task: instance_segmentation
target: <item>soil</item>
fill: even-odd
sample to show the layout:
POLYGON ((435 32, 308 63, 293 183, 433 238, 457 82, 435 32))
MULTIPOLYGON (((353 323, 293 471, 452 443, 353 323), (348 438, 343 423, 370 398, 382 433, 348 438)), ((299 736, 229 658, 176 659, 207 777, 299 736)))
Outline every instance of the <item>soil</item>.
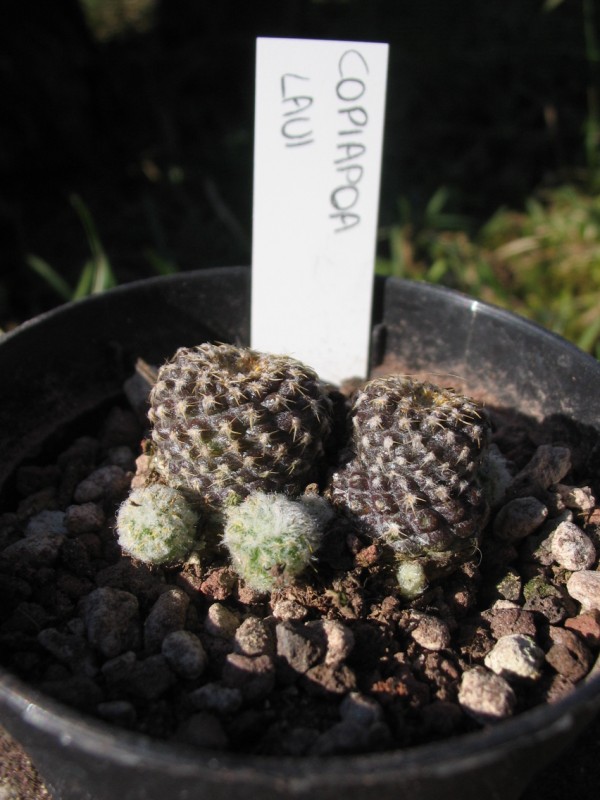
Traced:
MULTIPOLYGON (((124 402, 107 410, 95 429, 64 443, 53 455, 20 467, 15 476, 15 496, 0 514, 0 649, 3 666, 58 700, 110 723, 154 737, 223 751, 295 756, 382 751, 444 739, 495 724, 538 704, 558 701, 599 668, 600 614, 592 599, 573 589, 572 575, 592 576, 592 594, 600 549, 600 509, 596 503, 598 442, 572 423, 539 424, 506 410, 489 408, 496 444, 510 473, 502 500, 496 504, 477 557, 409 603, 398 595, 383 550, 340 516, 331 523, 315 569, 295 584, 263 596, 251 590, 231 570, 224 553, 195 554, 177 568, 150 568, 122 554, 114 530, 115 510, 128 493, 146 432, 138 415, 124 402), (579 548, 566 553, 557 546, 566 525, 579 548), (510 657, 489 657, 501 641, 516 640, 510 657), (503 523, 513 502, 530 510, 508 526, 503 523)), ((28 798, 33 774, 22 756, 2 736, 3 758, 14 776, 29 775, 19 797, 28 798)), ((0 770, 0 791, 8 779, 0 770)))

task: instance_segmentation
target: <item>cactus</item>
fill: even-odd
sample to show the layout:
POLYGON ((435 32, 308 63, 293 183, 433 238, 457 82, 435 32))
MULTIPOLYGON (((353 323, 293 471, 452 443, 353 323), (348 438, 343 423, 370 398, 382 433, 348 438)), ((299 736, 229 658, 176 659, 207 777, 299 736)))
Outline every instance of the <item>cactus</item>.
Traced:
POLYGON ((153 427, 154 463, 163 480, 170 485, 192 493, 205 505, 216 509, 238 502, 253 491, 277 492, 292 496, 300 494, 311 481, 318 479, 331 426, 332 405, 324 386, 312 370, 290 357, 265 354, 227 344, 207 344, 192 348, 180 348, 171 360, 161 368, 151 393, 149 417, 153 427))
POLYGON ((156 483, 151 483, 146 486, 134 489, 120 507, 117 516, 117 532, 120 545, 126 553, 137 559, 150 564, 174 563, 185 559, 193 547, 196 536, 196 526, 200 517, 182 494, 175 489, 156 483))
POLYGON ((249 586, 260 592, 267 592, 279 585, 284 585, 303 572, 313 559, 322 537, 322 526, 326 516, 313 498, 308 504, 300 500, 294 500, 280 494, 266 494, 262 492, 254 492, 239 505, 228 508, 225 513, 226 519, 223 542, 230 554, 233 567, 249 586))
POLYGON ((351 412, 353 428, 350 447, 343 465, 332 475, 329 492, 332 502, 353 516, 366 533, 381 540, 393 550, 399 563, 398 576, 401 591, 411 597, 424 589, 428 580, 448 572, 474 555, 488 512, 488 503, 482 479, 488 446, 489 424, 482 410, 472 401, 446 389, 400 376, 373 379, 358 393, 351 412))

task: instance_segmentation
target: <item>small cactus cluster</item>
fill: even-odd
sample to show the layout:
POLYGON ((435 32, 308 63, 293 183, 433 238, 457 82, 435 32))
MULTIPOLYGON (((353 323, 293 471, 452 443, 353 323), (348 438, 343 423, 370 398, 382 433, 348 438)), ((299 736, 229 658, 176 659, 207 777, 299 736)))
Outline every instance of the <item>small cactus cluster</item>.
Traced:
POLYGON ((265 354, 231 345, 206 343, 194 348, 180 348, 171 360, 161 368, 150 396, 154 467, 167 485, 190 492, 206 506, 218 509, 238 502, 256 490, 295 496, 319 476, 331 427, 331 402, 323 384, 314 371, 290 357, 265 354))
POLYGON ((351 411, 352 427, 351 444, 343 465, 331 477, 329 492, 332 502, 353 516, 366 533, 380 540, 393 550, 399 563, 398 582, 406 595, 413 596, 421 592, 429 579, 448 572, 475 553, 488 512, 488 502, 482 477, 489 439, 489 425, 482 411, 471 401, 448 390, 400 376, 373 379, 358 393, 351 411))
POLYGON ((449 390, 400 376, 374 379, 357 391, 349 414, 344 406, 342 417, 351 423, 337 467, 325 480, 326 459, 341 446, 331 431, 342 407, 312 369, 289 357, 265 354, 231 345, 206 343, 193 348, 182 348, 160 369, 150 395, 151 469, 148 486, 135 490, 118 513, 118 531, 123 550, 151 564, 181 560, 194 546, 199 515, 223 522, 222 541, 236 570, 255 590, 268 591, 295 578, 312 563, 334 508, 354 519, 363 533, 381 542, 393 554, 401 593, 410 598, 422 593, 430 580, 449 572, 474 554, 489 510, 485 480, 490 424, 475 403, 449 390), (317 480, 325 487, 325 498, 306 487, 317 480))
POLYGON ((150 564, 175 563, 185 558, 194 545, 199 515, 180 492, 170 487, 157 483, 150 483, 146 486, 134 489, 120 507, 117 516, 117 530, 120 545, 126 553, 137 559, 150 564))
POLYGON ((304 497, 295 501, 280 494, 266 494, 262 492, 253 492, 241 504, 227 509, 223 542, 230 554, 233 566, 249 586, 258 591, 265 592, 286 583, 303 572, 313 559, 321 541, 324 523, 327 518, 326 501, 318 497, 304 501, 304 497))

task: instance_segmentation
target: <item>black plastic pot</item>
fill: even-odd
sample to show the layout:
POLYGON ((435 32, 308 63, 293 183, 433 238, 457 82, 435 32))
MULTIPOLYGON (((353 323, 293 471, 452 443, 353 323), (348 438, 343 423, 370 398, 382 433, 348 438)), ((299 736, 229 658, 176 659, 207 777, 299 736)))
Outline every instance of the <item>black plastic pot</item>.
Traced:
MULTIPOLYGON (((501 799, 517 798, 535 773, 546 765, 582 730, 600 707, 600 678, 590 680, 561 702, 537 708, 488 730, 431 745, 378 755, 295 759, 240 757, 180 748, 124 732, 86 717, 40 694, 5 672, 0 673, 0 723, 26 748, 57 800, 165 800, 242 800, 286 798, 377 800, 501 799)), ((9 477, 21 459, 41 445, 53 431, 119 393, 138 356, 158 364, 178 347, 207 340, 248 341, 250 272, 243 268, 223 268, 139 282, 47 314, 0 340, 0 484, 10 491, 9 477)), ((441 288, 389 279, 377 285, 373 351, 375 360, 383 359, 399 371, 459 376, 461 389, 486 393, 494 402, 540 420, 557 415, 595 429, 600 428, 600 364, 563 340, 515 316, 441 288)))

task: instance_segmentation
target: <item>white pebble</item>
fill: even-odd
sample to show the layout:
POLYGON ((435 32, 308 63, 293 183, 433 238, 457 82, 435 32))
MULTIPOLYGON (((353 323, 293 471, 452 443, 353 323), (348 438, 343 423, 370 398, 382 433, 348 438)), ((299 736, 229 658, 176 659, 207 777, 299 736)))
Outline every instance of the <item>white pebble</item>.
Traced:
POLYGON ((495 646, 485 658, 484 662, 487 667, 499 676, 508 680, 513 679, 538 680, 541 676, 540 668, 544 660, 544 652, 536 643, 532 637, 524 634, 510 634, 499 638, 495 646))
POLYGON ((277 599, 272 606, 273 615, 278 619, 285 621, 300 621, 306 618, 308 611, 303 605, 294 600, 286 599, 277 599))
POLYGON ((585 512, 590 511, 595 508, 596 502, 591 490, 589 487, 573 487, 562 484, 557 484, 554 489, 566 507, 572 509, 585 512))
POLYGON ((600 572, 589 570, 581 570, 572 574, 567 583, 567 591, 571 597, 581 603, 583 610, 596 609, 600 610, 600 572))
POLYGON ((513 690, 505 679, 482 667, 476 667, 463 674, 458 696, 459 703, 466 713, 483 723, 497 722, 512 715, 516 704, 516 697, 513 690))
POLYGON ((571 522, 562 522, 553 533, 551 543, 551 551, 557 563, 567 569, 573 571, 586 570, 593 566, 596 560, 596 550, 591 540, 578 526, 571 522))
POLYGON ((326 653, 324 661, 326 665, 336 665, 342 663, 347 657, 354 647, 355 641, 353 632, 339 621, 326 619, 307 623, 305 629, 316 631, 320 633, 324 636, 326 644, 326 653))

